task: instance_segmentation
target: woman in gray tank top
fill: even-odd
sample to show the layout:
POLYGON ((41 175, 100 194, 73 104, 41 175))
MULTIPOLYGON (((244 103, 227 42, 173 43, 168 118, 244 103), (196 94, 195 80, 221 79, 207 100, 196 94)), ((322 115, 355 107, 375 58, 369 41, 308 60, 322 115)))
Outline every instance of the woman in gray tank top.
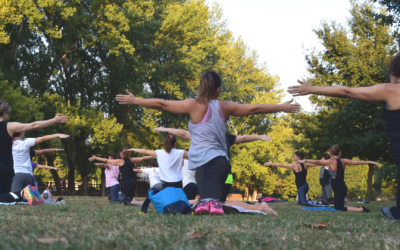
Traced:
POLYGON ((190 114, 189 130, 191 134, 191 145, 189 153, 189 165, 191 169, 196 169, 197 173, 198 186, 201 199, 209 199, 213 201, 207 203, 209 214, 221 214, 218 199, 222 199, 224 184, 229 172, 229 162, 227 158, 225 138, 226 124, 230 116, 244 116, 280 112, 295 113, 300 110, 300 105, 296 104, 291 104, 292 101, 277 105, 260 104, 252 105, 239 104, 228 101, 217 101, 221 88, 221 80, 218 74, 213 71, 207 71, 201 78, 196 99, 189 99, 177 101, 173 101, 158 99, 153 99, 137 98, 127 90, 127 95, 117 95, 117 100, 120 104, 131 105, 136 105, 152 109, 170 112, 176 114, 190 114))

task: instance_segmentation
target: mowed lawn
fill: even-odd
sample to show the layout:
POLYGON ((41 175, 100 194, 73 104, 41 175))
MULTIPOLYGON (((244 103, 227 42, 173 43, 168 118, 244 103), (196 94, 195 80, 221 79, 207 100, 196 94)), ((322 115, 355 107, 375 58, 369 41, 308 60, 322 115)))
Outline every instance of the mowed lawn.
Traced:
MULTIPOLYGON (((393 206, 395 202, 373 202, 364 205, 373 212, 363 213, 301 211, 298 206, 291 202, 270 205, 279 213, 279 217, 258 215, 227 215, 223 216, 163 215, 155 214, 151 208, 148 215, 139 215, 140 208, 129 206, 110 204, 105 198, 89 197, 66 197, 67 206, 0 206, 0 249, 244 249, 248 250, 253 249, 400 249, 400 224, 384 218, 381 214, 380 210, 382 206, 393 206), (330 225, 325 229, 312 229, 302 224, 310 225, 318 222, 322 222, 330 225), (43 243, 39 242, 41 238, 66 238, 61 242, 43 243), (199 237, 195 239, 190 238, 195 230, 199 237)), ((355 201, 347 204, 356 206, 355 201)))

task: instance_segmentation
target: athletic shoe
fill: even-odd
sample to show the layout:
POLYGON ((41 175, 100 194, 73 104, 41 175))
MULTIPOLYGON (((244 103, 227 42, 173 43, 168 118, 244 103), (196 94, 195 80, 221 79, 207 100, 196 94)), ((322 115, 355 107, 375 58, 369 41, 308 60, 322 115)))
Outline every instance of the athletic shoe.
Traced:
POLYGON ((209 214, 210 212, 209 202, 202 199, 199 199, 196 205, 196 207, 194 213, 197 215, 209 214))
POLYGON ((224 212, 222 208, 223 205, 222 204, 219 200, 220 199, 214 199, 209 202, 209 211, 210 215, 224 215, 224 212))
POLYGON ((38 201, 37 205, 43 205, 44 203, 44 201, 39 192, 35 186, 32 186, 32 189, 37 200, 38 201))
POLYGON ((369 210, 363 206, 360 207, 362 207, 364 212, 370 212, 370 210, 369 210))
POLYGON ((23 190, 23 198, 26 199, 29 205, 34 205, 38 202, 36 197, 35 196, 31 185, 26 186, 23 190))
POLYGON ((367 198, 365 198, 364 201, 364 203, 370 203, 370 200, 367 198))
POLYGON ((393 213, 397 213, 397 211, 396 207, 388 208, 390 207, 382 207, 381 211, 385 218, 392 219, 397 219, 393 213))
POLYGON ((365 203, 365 200, 361 198, 362 199, 358 199, 357 203, 365 203))

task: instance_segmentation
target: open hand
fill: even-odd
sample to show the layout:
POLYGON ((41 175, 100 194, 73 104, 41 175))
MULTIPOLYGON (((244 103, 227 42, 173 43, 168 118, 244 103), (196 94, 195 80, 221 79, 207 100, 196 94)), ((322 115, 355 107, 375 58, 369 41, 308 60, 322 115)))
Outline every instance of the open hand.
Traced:
POLYGON ((58 137, 61 139, 69 138, 70 136, 71 135, 63 134, 58 134, 58 137))
POLYGON ((370 160, 370 164, 372 164, 378 166, 381 164, 379 162, 371 161, 370 160))
POLYGON ((261 141, 270 141, 274 139, 272 138, 267 135, 261 135, 260 138, 261 141))
POLYGON ((307 83, 303 81, 297 80, 300 85, 292 86, 288 88, 288 93, 292 94, 295 98, 297 96, 302 96, 306 95, 311 94, 311 89, 312 87, 307 83))
POLYGON ((90 162, 96 160, 97 157, 93 155, 91 155, 93 156, 88 159, 90 162))
POLYGON ((159 126, 161 127, 152 128, 155 130, 161 132, 166 132, 166 128, 159 126))
POLYGON ((64 151, 64 149, 60 149, 56 148, 55 152, 64 151))
POLYGON ((283 112, 290 113, 297 113, 301 108, 300 104, 292 104, 293 100, 293 99, 291 100, 286 102, 282 104, 281 104, 283 108, 282 109, 283 112))
POLYGON ((58 171, 62 169, 59 168, 53 168, 53 170, 58 171))
POLYGON ((269 161, 263 164, 266 166, 272 166, 273 163, 271 161, 269 161))
POLYGON ((117 95, 116 100, 120 103, 118 104, 126 105, 130 105, 135 104, 135 98, 136 98, 132 93, 127 90, 126 91, 127 95, 123 95, 121 94, 117 95))
POLYGON ((66 123, 68 121, 68 117, 66 116, 62 116, 59 114, 58 114, 53 118, 55 121, 55 123, 66 123))

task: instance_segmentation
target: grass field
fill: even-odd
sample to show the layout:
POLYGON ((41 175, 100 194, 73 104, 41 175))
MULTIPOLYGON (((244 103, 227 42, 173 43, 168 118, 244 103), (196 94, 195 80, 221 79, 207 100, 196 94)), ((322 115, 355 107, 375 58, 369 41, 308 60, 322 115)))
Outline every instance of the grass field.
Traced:
MULTIPOLYGON (((298 206, 293 203, 283 203, 270 205, 279 213, 279 217, 256 215, 228 215, 219 217, 203 216, 164 215, 154 214, 151 208, 148 215, 138 215, 139 207, 110 204, 105 198, 89 197, 66 197, 67 206, 2 206, 0 211, 0 249, 244 249, 248 250, 253 249, 400 249, 400 224, 384 218, 379 211, 382 206, 393 206, 395 202, 373 202, 365 205, 373 212, 367 213, 327 212, 311 211, 300 211, 298 206), (325 229, 311 229, 301 224, 313 224, 317 222, 322 222, 330 225, 325 229), (39 238, 65 238, 63 242, 41 243, 39 238), (190 234, 195 231, 201 236, 196 239, 191 239, 190 234)), ((358 204, 350 202, 349 205, 355 206, 358 204)))

